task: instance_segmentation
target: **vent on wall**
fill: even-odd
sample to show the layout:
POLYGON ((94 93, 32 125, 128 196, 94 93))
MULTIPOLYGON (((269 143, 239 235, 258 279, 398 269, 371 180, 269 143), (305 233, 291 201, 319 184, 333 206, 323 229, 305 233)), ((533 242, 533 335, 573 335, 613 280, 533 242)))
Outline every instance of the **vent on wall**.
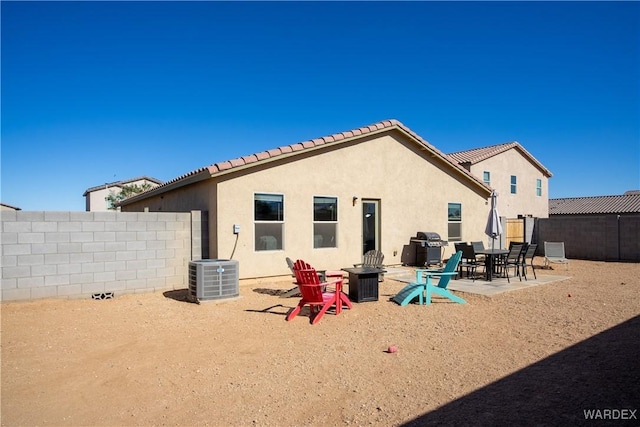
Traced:
POLYGON ((239 297, 239 263, 235 260, 211 259, 204 260, 192 261, 189 264, 189 292, 188 296, 190 301, 194 302, 211 301, 239 297))

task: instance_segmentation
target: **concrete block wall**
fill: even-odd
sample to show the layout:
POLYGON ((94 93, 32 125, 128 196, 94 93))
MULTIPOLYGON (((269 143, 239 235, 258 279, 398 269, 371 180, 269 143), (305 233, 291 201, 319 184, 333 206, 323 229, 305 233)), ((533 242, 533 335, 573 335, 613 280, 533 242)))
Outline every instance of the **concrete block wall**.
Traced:
POLYGON ((607 261, 629 261, 636 262, 640 261, 640 239, 638 238, 640 229, 640 214, 612 215, 569 215, 538 219, 536 225, 536 238, 543 251, 543 241, 561 241, 565 243, 565 253, 568 258, 607 261))
POLYGON ((199 233, 202 227, 200 212, 182 213, 70 212, 29 211, 4 211, 0 214, 1 226, 1 297, 2 301, 26 300, 55 297, 90 297, 94 294, 110 292, 120 294, 184 288, 188 287, 188 264, 190 259, 201 259, 201 239, 192 239, 192 229, 199 233))

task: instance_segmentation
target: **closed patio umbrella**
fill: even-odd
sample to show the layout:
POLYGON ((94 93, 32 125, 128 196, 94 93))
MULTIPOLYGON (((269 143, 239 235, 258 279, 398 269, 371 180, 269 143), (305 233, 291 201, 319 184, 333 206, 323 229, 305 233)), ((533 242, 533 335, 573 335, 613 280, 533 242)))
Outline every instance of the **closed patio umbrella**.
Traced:
POLYGON ((485 234, 492 238, 492 250, 494 247, 495 239, 502 234, 502 226, 500 220, 499 214, 497 208, 497 193, 494 189, 491 194, 491 210, 490 210, 485 230, 485 234))

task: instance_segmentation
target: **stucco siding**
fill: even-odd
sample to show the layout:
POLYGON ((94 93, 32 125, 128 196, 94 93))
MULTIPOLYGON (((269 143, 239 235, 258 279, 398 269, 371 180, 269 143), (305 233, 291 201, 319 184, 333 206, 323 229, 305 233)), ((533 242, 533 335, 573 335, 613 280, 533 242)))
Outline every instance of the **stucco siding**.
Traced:
POLYGON ((140 200, 128 204, 121 209, 124 211, 134 211, 141 212, 148 208, 149 211, 156 212, 186 212, 194 210, 208 211, 215 196, 215 186, 212 186, 212 180, 208 180, 181 187, 173 191, 169 191, 140 200))
POLYGON ((490 171, 491 187, 497 190, 499 194, 498 207, 501 215, 510 218, 515 218, 519 215, 543 218, 548 218, 548 179, 543 172, 536 167, 514 148, 475 164, 471 166, 470 172, 481 179, 484 171, 490 171), (511 194, 511 175, 517 176, 517 194, 511 194), (536 196, 536 179, 541 179, 542 187, 542 196, 536 196))
MULTIPOLYGON (((285 257, 305 259, 319 269, 334 269, 348 266, 360 261, 362 253, 362 199, 379 199, 381 204, 381 248, 387 264, 400 263, 402 248, 417 231, 436 231, 445 239, 447 235, 447 203, 452 202, 463 203, 463 240, 482 240, 487 211, 486 196, 448 165, 436 164, 432 158, 394 132, 302 153, 293 161, 272 162, 267 165, 231 173, 218 181, 216 225, 218 246, 216 256, 220 258, 234 257, 240 261, 241 278, 288 274, 285 257), (285 202, 285 236, 282 251, 254 251, 254 192, 283 194, 285 202), (338 198, 338 248, 313 249, 313 196, 333 196, 338 198), (239 224, 242 230, 238 236, 233 234, 233 224, 239 224), (354 206, 352 201, 354 196, 358 198, 354 206)), ((447 257, 453 248, 452 244, 447 250, 447 257)))

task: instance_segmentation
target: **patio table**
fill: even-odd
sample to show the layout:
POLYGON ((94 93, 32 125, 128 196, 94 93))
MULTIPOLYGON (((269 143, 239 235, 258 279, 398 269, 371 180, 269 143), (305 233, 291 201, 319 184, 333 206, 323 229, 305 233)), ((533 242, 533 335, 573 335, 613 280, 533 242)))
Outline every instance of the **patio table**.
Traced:
POLYGON ((475 251, 476 254, 481 254, 485 255, 485 277, 487 281, 492 281, 494 265, 494 258, 496 257, 505 255, 509 253, 509 251, 505 249, 484 249, 475 251))

